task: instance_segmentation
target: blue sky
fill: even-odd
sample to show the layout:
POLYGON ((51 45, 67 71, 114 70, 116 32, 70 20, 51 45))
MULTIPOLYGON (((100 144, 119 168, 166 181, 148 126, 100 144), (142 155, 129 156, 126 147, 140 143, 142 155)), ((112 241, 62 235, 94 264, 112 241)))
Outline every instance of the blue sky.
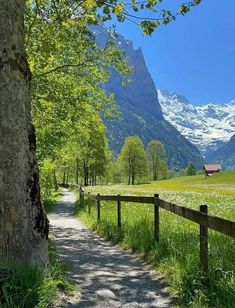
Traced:
MULTIPOLYGON (((195 105, 202 105, 210 102, 219 103, 228 101, 235 98, 235 19, 234 15, 235 9, 235 0, 202 0, 202 4, 194 9, 185 16, 181 16, 174 22, 169 25, 158 28, 151 37, 146 37, 142 36, 141 31, 136 25, 127 21, 124 23, 115 22, 117 31, 134 42, 134 46, 142 48, 148 68, 155 82, 157 88, 172 90, 184 95, 195 105)), ((172 2, 177 0, 168 0, 168 3, 172 2)))

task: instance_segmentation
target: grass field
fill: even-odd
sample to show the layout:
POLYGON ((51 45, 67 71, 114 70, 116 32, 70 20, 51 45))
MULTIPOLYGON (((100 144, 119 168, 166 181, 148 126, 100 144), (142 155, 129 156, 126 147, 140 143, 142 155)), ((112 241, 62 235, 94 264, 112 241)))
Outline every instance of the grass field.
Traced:
MULTIPOLYGON (((115 202, 102 202, 101 211, 101 223, 97 224, 96 207, 92 208, 90 217, 85 209, 77 208, 79 215, 83 221, 108 239, 120 243, 124 246, 145 254, 148 259, 153 263, 159 271, 165 273, 170 286, 170 292, 179 297, 179 307, 235 307, 235 240, 213 231, 209 229, 209 277, 202 277, 199 267, 199 226, 164 210, 160 210, 160 244, 155 244, 153 237, 153 205, 147 205, 131 203, 122 203, 122 230, 117 230, 116 206, 115 202)), ((88 187, 86 191, 104 194, 145 195, 150 196, 159 192, 160 198, 176 204, 196 209, 202 204, 207 204, 210 214, 229 219, 235 221, 235 172, 227 172, 205 179, 203 175, 188 177, 180 177, 169 180, 134 186, 121 185, 88 187)))

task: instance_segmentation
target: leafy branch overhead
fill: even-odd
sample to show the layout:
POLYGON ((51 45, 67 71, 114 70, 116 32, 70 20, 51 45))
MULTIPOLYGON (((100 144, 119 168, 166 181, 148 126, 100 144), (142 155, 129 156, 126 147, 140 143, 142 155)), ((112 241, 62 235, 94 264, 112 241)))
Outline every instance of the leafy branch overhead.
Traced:
POLYGON ((100 20, 105 21, 112 19, 113 15, 116 15, 117 19, 121 22, 128 20, 134 23, 140 27, 144 35, 151 35, 155 29, 161 25, 166 25, 171 22, 175 20, 177 16, 186 14, 193 8, 201 3, 201 0, 194 0, 179 4, 178 6, 178 10, 174 11, 161 6, 164 1, 164 5, 168 5, 169 1, 157 0, 140 1, 136 0, 131 0, 130 2, 124 1, 118 1, 114 0, 110 1, 103 1, 87 0, 82 3, 83 14, 86 16, 88 23, 98 23, 100 20))
MULTIPOLYGON (((114 104, 114 94, 107 95, 100 85, 108 81, 111 69, 124 78, 131 73, 131 69, 124 57, 123 51, 116 48, 114 42, 108 41, 101 47, 97 46, 95 39, 86 26, 73 18, 77 5, 68 7, 64 1, 57 1, 38 0, 27 4, 26 9, 25 28, 26 32, 26 49, 32 75, 32 104, 34 123, 36 127, 38 145, 37 150, 39 165, 45 158, 56 159, 58 150, 73 134, 77 134, 76 126, 78 122, 84 129, 78 133, 82 139, 89 124, 86 119, 91 119, 90 113, 102 112, 108 114, 117 114, 117 108, 114 104)), ((95 118, 95 123, 100 122, 95 118)))
POLYGON ((58 22, 65 23, 66 26, 80 24, 78 25, 96 24, 100 21, 104 21, 111 20, 115 15, 120 22, 127 20, 137 25, 141 28, 144 35, 151 35, 154 30, 161 25, 166 25, 176 19, 180 15, 184 15, 201 3, 201 0, 193 0, 181 3, 180 0, 176 9, 168 9, 166 5, 170 5, 170 1, 157 0, 137 1, 139 0, 123 1, 112 0, 108 1, 98 0, 97 1, 93 0, 56 0, 52 1, 46 0, 27 0, 28 5, 35 10, 37 15, 40 15, 53 22, 58 22))

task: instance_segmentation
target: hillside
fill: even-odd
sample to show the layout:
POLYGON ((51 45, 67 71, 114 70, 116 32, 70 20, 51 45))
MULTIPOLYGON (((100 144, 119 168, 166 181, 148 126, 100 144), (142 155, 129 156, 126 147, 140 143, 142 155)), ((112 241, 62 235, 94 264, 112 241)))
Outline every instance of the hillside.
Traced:
POLYGON ((208 157, 208 161, 215 162, 215 163, 218 162, 223 166, 223 169, 235 169, 235 135, 233 135, 231 139, 208 157))
MULTIPOLYGON (((126 137, 129 135, 138 135, 143 141, 145 145, 152 139, 159 139, 165 146, 168 158, 168 164, 170 168, 178 169, 185 168, 189 161, 193 161, 200 170, 202 166, 203 160, 197 148, 187 140, 168 122, 164 118, 158 99, 156 87, 146 66, 143 54, 141 48, 134 49, 132 42, 119 35, 115 40, 117 47, 125 50, 129 63, 133 68, 133 74, 130 76, 133 82, 125 87, 122 86, 120 76, 112 72, 110 81, 103 86, 107 93, 115 93, 117 103, 122 114, 119 121, 115 119, 111 120, 104 119, 108 134, 111 149, 117 154, 119 153, 126 137)), ((97 41, 102 46, 109 36, 106 27, 100 26, 98 27, 93 27, 92 30, 96 36, 97 41)))

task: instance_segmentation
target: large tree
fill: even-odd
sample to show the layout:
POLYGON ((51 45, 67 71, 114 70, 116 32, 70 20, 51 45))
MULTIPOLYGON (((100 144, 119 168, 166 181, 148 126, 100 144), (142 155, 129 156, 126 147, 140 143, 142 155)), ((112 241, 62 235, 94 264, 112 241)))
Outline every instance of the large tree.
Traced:
POLYGON ((136 180, 136 178, 147 175, 147 160, 145 151, 143 143, 139 137, 137 136, 130 136, 126 138, 120 154, 119 156, 119 160, 123 174, 127 176, 128 178, 128 182, 129 186, 130 184, 134 185, 136 180))
POLYGON ((35 131, 31 121, 30 86, 31 75, 28 63, 26 58, 24 44, 24 0, 0 0, 0 95, 1 99, 0 110, 0 134, 1 138, 0 149, 0 240, 2 257, 11 258, 20 258, 33 263, 45 264, 47 261, 47 251, 48 221, 42 207, 40 196, 38 168, 35 159, 36 142, 35 131))
POLYGON ((111 153, 108 149, 108 142, 105 133, 105 127, 98 113, 91 108, 89 113, 87 109, 85 122, 82 126, 81 123, 77 123, 77 127, 57 154, 58 173, 63 176, 63 182, 67 183, 67 179, 82 183, 85 186, 92 185, 96 185, 98 177, 103 177, 106 173, 108 164, 111 158, 111 153))
POLYGON ((147 155, 149 166, 151 176, 153 181, 156 181, 163 172, 163 179, 166 175, 167 169, 166 161, 167 159, 165 149, 163 144, 158 140, 152 140, 148 143, 147 148, 147 155))
MULTIPOLYGON (((0 243, 2 256, 9 258, 19 258, 34 263, 47 263, 47 249, 48 221, 42 207, 40 195, 38 170, 35 157, 36 141, 34 128, 31 119, 30 86, 31 74, 25 53, 24 38, 24 18, 25 0, 0 0, 0 95, 1 99, 0 112, 0 133, 1 139, 0 152, 0 243)), ((33 9, 35 14, 31 23, 32 28, 39 15, 52 26, 55 22, 63 26, 60 30, 62 36, 70 25, 77 25, 96 22, 96 12, 103 10, 103 19, 110 19, 113 12, 121 22, 127 18, 132 18, 132 12, 128 12, 128 6, 134 11, 145 9, 154 11, 161 17, 144 20, 140 17, 140 25, 143 29, 145 34, 150 34, 158 25, 167 23, 175 19, 176 15, 185 13, 193 6, 199 4, 201 0, 194 0, 180 6, 179 11, 174 15, 168 10, 162 10, 157 12, 156 7, 159 2, 150 0, 142 2, 133 1, 126 3, 122 1, 68 0, 55 1, 45 0, 28 0, 29 8, 33 9)), ((69 65, 63 62, 64 58, 61 58, 61 68, 69 65)), ((72 36, 69 40, 75 40, 72 36)), ((45 50, 49 47, 45 44, 45 50)), ((41 62, 42 68, 45 63, 41 62)), ((71 67, 76 64, 70 63, 71 67)), ((56 69, 52 66, 51 70, 56 69)))

